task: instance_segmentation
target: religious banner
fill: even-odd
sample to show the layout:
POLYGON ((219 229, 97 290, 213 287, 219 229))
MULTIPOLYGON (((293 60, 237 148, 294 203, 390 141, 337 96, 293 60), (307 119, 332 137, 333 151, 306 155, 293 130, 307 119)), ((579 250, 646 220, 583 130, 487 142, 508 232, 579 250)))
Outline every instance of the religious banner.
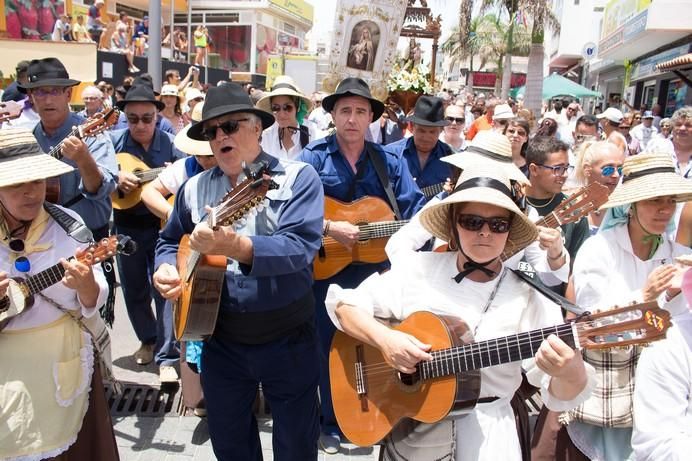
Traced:
POLYGON ((396 51, 408 0, 372 0, 365 4, 360 0, 339 0, 337 4, 335 22, 330 55, 329 71, 322 83, 323 91, 333 92, 339 82, 346 77, 358 77, 367 81, 375 98, 383 100, 387 97, 387 81, 396 57, 396 51))

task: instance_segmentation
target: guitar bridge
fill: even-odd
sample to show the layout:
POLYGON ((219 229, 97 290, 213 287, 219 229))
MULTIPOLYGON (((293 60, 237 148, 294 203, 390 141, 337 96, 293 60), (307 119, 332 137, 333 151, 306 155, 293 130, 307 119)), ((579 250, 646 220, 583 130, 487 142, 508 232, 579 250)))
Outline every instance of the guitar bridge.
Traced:
POLYGON ((361 405, 361 410, 365 412, 368 411, 367 392, 367 384, 363 368, 364 357, 363 356, 363 345, 357 345, 356 348, 355 375, 356 385, 356 389, 361 405))

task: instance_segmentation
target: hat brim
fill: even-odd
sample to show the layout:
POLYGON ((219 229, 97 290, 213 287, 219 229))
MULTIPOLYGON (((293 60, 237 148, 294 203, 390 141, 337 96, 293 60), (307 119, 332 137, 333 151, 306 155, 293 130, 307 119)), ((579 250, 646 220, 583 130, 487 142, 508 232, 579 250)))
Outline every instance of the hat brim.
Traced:
POLYGON ((671 172, 669 173, 656 173, 632 179, 624 183, 620 183, 610 195, 608 200, 605 204, 601 206, 601 209, 611 208, 623 205, 627 205, 641 201, 660 197, 673 196, 676 202, 686 202, 692 200, 692 181, 684 178, 676 173, 671 172))
POLYGON ((138 102, 154 104, 159 111, 163 110, 165 108, 165 104, 163 102, 156 100, 153 101, 149 99, 137 98, 127 100, 122 100, 117 102, 116 105, 121 111, 125 109, 126 105, 130 103, 136 103, 138 102))
POLYGON ((54 79, 48 79, 35 82, 30 82, 26 84, 17 84, 18 90, 23 93, 27 93, 27 90, 42 87, 47 87, 51 86, 56 87, 71 87, 79 85, 82 82, 72 79, 68 79, 56 78, 54 79))
POLYGON ((453 237, 450 233, 449 223, 452 206, 456 204, 473 202, 497 206, 511 212, 513 216, 508 238, 502 254, 513 254, 531 244, 538 236, 537 228, 509 197, 497 190, 485 187, 475 187, 453 193, 439 203, 426 208, 421 212, 420 219, 421 224, 434 236, 447 242, 451 242, 453 237))
POLYGON ((424 119, 415 116, 411 116, 406 119, 406 121, 419 125, 433 127, 443 127, 447 126, 452 123, 447 120, 443 119, 435 122, 424 119))
POLYGON ((504 171, 508 178, 521 184, 530 185, 530 181, 522 171, 508 158, 509 161, 499 160, 495 160, 470 150, 466 150, 461 152, 448 155, 441 158, 441 160, 463 170, 472 168, 480 162, 482 163, 493 162, 504 171))
POLYGON ((226 105, 215 107, 203 114, 203 119, 199 122, 192 125, 188 131, 188 137, 195 140, 204 141, 202 134, 204 123, 222 116, 235 113, 251 113, 257 116, 261 119, 263 130, 268 128, 275 123, 275 119, 272 114, 257 108, 243 104, 236 104, 234 105, 226 105))
POLYGON ((188 132, 192 125, 188 124, 175 135, 174 142, 175 147, 186 154, 196 156, 212 156, 214 155, 209 142, 207 141, 201 141, 192 139, 188 136, 188 132))
POLYGON ((10 186, 58 176, 73 171, 74 168, 63 162, 47 154, 39 153, 41 154, 30 154, 14 157, 8 160, 2 161, 0 171, 0 187, 10 186))
POLYGON ((286 96, 294 98, 298 98, 302 100, 306 106, 308 114, 312 108, 312 103, 310 99, 304 95, 293 90, 289 88, 280 88, 276 90, 266 94, 257 102, 255 106, 259 109, 267 112, 271 112, 271 98, 279 96, 286 96))
POLYGON ((322 107, 328 112, 332 111, 337 100, 344 97, 353 96, 358 96, 367 99, 370 103, 373 114, 372 121, 378 120, 384 112, 384 103, 359 90, 352 90, 350 89, 343 92, 335 93, 323 98, 322 103, 322 107))

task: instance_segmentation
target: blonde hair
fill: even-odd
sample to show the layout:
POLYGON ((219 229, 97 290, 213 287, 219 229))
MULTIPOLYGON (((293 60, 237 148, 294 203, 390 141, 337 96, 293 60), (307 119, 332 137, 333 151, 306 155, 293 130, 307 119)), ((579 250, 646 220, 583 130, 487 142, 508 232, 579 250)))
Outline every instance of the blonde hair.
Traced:
POLYGON ((575 151, 576 161, 575 176, 581 185, 586 185, 586 181, 585 168, 593 164, 601 158, 602 152, 612 148, 618 149, 618 146, 611 142, 605 141, 586 141, 575 151))

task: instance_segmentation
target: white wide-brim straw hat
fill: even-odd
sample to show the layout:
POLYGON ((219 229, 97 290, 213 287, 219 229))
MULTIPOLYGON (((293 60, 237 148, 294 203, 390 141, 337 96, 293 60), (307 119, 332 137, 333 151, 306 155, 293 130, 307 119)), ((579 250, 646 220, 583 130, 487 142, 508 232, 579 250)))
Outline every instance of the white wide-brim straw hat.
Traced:
POLYGON ((194 108, 191 115, 193 122, 187 125, 177 133, 174 139, 174 145, 181 151, 189 155, 200 156, 212 156, 213 152, 209 141, 200 141, 192 139, 187 136, 188 131, 193 124, 199 122, 202 118, 202 114, 204 102, 199 102, 194 108))
POLYGON ((509 178, 502 169, 498 169, 496 165, 486 160, 480 160, 474 163, 469 163, 462 173, 456 185, 454 192, 437 204, 425 208, 420 215, 420 223, 434 236, 447 242, 455 241, 450 224, 452 207, 456 204, 473 202, 496 206, 509 210, 513 215, 508 237, 503 253, 516 253, 537 239, 538 232, 536 227, 520 209, 515 202, 513 196, 513 189, 509 178))
POLYGON ((204 99, 205 97, 204 93, 202 93, 199 89, 195 88, 189 88, 184 92, 185 98, 185 104, 189 105, 190 101, 194 100, 195 99, 200 98, 204 99))
POLYGON ((167 84, 168 85, 163 85, 160 92, 160 96, 173 96, 180 97, 177 85, 167 84))
POLYGON ((676 171, 675 164, 669 152, 661 150, 653 150, 625 158, 623 166, 622 181, 610 195, 608 202, 601 206, 601 209, 611 208, 656 198, 670 196, 677 202, 684 202, 692 200, 692 181, 684 178, 676 171))
POLYGON ((310 98, 304 95, 292 78, 288 76, 283 75, 277 77, 273 83, 271 90, 258 100, 256 107, 267 112, 271 113, 271 98, 278 96, 288 96, 294 98, 298 98, 302 100, 306 106, 308 114, 313 106, 310 98))
POLYGON ((58 176, 73 171, 73 167, 43 152, 37 142, 32 132, 25 129, 16 128, 0 129, 0 188, 58 176))
POLYGON ((508 104, 500 104, 495 107, 494 112, 492 119, 495 120, 509 120, 515 118, 516 116, 508 104))
POLYGON ((511 146, 510 142, 506 136, 493 130, 484 130, 477 133, 466 149, 461 152, 442 157, 441 160, 451 164, 463 170, 467 168, 469 165, 473 165, 483 160, 489 160, 493 162, 496 168, 501 168, 510 179, 516 181, 521 184, 530 185, 530 181, 520 169, 513 163, 511 146))

